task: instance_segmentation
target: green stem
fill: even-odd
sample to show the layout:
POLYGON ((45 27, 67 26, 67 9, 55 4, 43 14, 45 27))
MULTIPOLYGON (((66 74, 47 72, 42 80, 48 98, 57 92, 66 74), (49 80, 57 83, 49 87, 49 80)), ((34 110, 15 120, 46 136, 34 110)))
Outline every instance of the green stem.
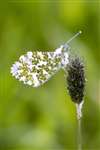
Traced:
POLYGON ((78 119, 78 150, 82 150, 82 137, 81 124, 81 119, 82 118, 78 119))
POLYGON ((77 115, 78 127, 78 136, 77 134, 78 138, 78 150, 82 150, 82 134, 81 125, 82 111, 82 107, 84 102, 83 100, 80 104, 76 104, 77 115))

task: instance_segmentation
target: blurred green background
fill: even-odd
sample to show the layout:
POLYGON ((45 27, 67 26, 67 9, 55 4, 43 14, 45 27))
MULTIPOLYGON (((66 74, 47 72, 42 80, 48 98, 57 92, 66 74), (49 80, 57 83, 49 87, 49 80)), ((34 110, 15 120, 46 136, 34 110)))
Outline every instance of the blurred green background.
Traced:
POLYGON ((85 63, 86 76, 87 80, 85 93, 82 122, 83 150, 100 150, 100 78, 99 72, 100 74, 99 40, 100 40, 99 36, 100 30, 99 31, 100 21, 99 14, 100 6, 99 8, 100 1, 95 0, 87 1, 82 0, 72 1, 50 1, 46 0, 38 1, 34 0, 30 2, 28 0, 24 1, 15 1, 0 1, 0 150, 62 150, 77 149, 77 128, 76 109, 67 92, 66 87, 66 83, 63 70, 60 71, 50 80, 42 86, 38 88, 29 87, 24 85, 11 76, 10 72, 10 68, 14 61, 18 60, 19 56, 30 50, 35 51, 39 50, 44 51, 52 51, 54 50, 73 36, 78 30, 82 30, 83 34, 70 43, 72 53, 77 54, 82 57, 85 63))

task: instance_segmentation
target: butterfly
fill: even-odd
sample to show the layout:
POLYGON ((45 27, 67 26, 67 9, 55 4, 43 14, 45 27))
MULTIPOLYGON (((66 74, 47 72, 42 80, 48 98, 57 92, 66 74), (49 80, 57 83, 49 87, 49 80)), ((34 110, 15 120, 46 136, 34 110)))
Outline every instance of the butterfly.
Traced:
POLYGON ((63 45, 62 45, 53 52, 46 52, 38 51, 34 52, 30 51, 28 52, 24 55, 20 56, 19 60, 14 63, 11 68, 11 72, 12 76, 13 76, 20 81, 21 81, 25 84, 27 84, 33 87, 38 87, 46 82, 58 71, 62 68, 63 69, 65 69, 69 61, 69 53, 68 51, 70 48, 68 44, 69 42, 81 33, 81 31, 80 31, 74 35, 68 42, 63 45))

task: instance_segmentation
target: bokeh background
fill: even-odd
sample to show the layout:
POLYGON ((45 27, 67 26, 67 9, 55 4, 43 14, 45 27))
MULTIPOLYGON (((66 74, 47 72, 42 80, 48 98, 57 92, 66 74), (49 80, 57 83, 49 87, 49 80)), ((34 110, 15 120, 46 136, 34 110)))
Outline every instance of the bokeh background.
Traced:
POLYGON ((10 73, 10 67, 20 56, 30 50, 35 51, 39 50, 44 51, 52 51, 54 50, 73 36, 77 31, 82 30, 82 34, 70 43, 72 53, 81 57, 84 61, 87 81, 86 86, 83 111, 82 125, 83 147, 84 150, 99 150, 100 148, 100 75, 100 67, 99 32, 100 20, 99 15, 100 5, 99 1, 95 0, 87 1, 83 0, 71 1, 51 1, 47 0, 19 1, 0 1, 0 150, 62 150, 77 149, 77 128, 76 109, 75 105, 71 100, 66 89, 67 84, 64 77, 64 70, 60 71, 50 80, 42 86, 38 88, 34 88, 24 85, 12 77, 10 73))

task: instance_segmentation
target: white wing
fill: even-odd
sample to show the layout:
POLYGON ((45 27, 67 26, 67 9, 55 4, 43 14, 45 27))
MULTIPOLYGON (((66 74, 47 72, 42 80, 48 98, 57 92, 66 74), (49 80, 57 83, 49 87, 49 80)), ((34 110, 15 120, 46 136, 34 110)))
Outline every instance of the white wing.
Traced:
POLYGON ((34 87, 37 87, 43 84, 44 83, 61 68, 61 58, 62 60, 61 53, 61 48, 58 49, 54 52, 27 52, 27 54, 23 55, 19 58, 19 61, 15 62, 11 68, 11 72, 13 76, 21 81, 23 81, 24 84, 26 84, 30 85, 34 87))

